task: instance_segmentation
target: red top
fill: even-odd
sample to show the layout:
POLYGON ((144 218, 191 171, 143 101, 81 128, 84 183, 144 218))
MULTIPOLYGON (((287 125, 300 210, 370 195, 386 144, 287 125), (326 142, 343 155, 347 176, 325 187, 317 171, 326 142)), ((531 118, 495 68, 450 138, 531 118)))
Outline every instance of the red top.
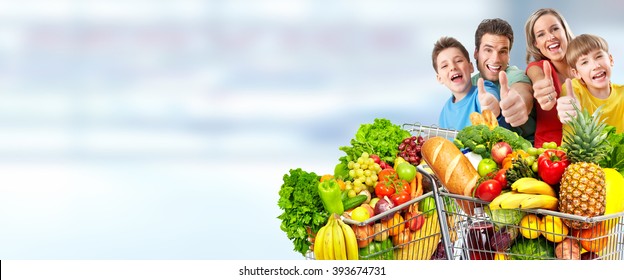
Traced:
MULTIPOLYGON (((559 119, 557 110, 555 105, 551 110, 547 111, 543 110, 539 104, 535 102, 537 116, 536 117, 536 128, 534 142, 534 146, 540 148, 544 142, 556 142, 559 147, 561 145, 562 137, 562 124, 559 119)), ((531 62, 527 67, 527 71, 531 66, 537 66, 543 69, 543 63, 548 62, 551 67, 551 72, 550 74, 554 83, 554 87, 556 92, 556 98, 560 97, 562 84, 559 80, 555 66, 548 60, 542 60, 540 61, 531 62)))

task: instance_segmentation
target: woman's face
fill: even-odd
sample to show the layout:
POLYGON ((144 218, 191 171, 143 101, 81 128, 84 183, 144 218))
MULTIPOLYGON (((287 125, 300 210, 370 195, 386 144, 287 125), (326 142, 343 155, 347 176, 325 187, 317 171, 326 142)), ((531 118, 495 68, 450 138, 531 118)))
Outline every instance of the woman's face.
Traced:
POLYGON ((568 44, 566 34, 563 26, 559 20, 553 14, 546 14, 537 19, 533 28, 533 33, 536 39, 534 43, 535 47, 537 47, 543 55, 552 61, 563 61, 568 44))

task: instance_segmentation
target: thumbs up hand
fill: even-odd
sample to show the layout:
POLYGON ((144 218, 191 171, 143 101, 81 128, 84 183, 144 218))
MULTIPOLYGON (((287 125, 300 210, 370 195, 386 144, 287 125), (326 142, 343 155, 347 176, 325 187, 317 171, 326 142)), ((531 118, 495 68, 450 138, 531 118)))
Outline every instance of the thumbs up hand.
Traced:
POLYGON ((538 80, 533 83, 534 98, 536 99, 540 106, 543 110, 548 111, 552 109, 557 103, 556 98, 557 94, 555 90, 554 83, 551 74, 551 68, 550 63, 544 61, 543 66, 544 77, 538 80))
POLYGON ((568 122, 577 115, 576 111, 573 104, 575 104, 580 110, 581 108, 580 103, 576 96, 572 87, 572 83, 570 79, 566 79, 565 84, 565 88, 568 95, 558 98, 557 103, 557 108, 558 114, 560 121, 564 124, 568 122))
POLYGON ((481 106, 482 113, 486 109, 491 111, 495 116, 499 116, 500 110, 499 102, 495 96, 485 90, 484 82, 483 78, 479 78, 477 83, 478 93, 478 100, 481 106))
POLYGON ((501 110, 501 114, 505 117, 505 121, 513 127, 517 127, 524 124, 528 120, 529 112, 527 111, 527 107, 524 101, 518 92, 514 89, 508 86, 508 80, 505 72, 501 71, 499 74, 500 91, 501 101, 499 102, 501 110))

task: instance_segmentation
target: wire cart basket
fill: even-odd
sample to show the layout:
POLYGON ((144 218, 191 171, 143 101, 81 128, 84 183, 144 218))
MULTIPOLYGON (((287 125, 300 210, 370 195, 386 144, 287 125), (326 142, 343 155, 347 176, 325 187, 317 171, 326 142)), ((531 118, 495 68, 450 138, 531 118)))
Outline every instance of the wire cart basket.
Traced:
MULTIPOLYGON (((439 220, 437 211, 433 207, 427 210, 419 211, 419 204, 424 202, 434 206, 434 193, 430 190, 425 193, 387 211, 361 222, 353 220, 344 215, 340 217, 345 223, 353 228, 357 236, 359 251, 359 259, 364 260, 430 260, 440 245, 442 225, 439 220)), ((308 252, 304 258, 311 260, 315 259, 313 252, 308 252)))
MULTIPOLYGON (((359 259, 366 260, 421 260, 438 259, 443 257, 442 233, 446 223, 442 223, 435 208, 435 200, 432 188, 437 186, 434 177, 423 175, 423 194, 384 213, 374 216, 367 220, 360 222, 351 219, 343 215, 341 219, 353 228, 357 235, 359 251, 359 259), (430 206, 423 208, 418 206, 424 203, 430 206)), ((416 136, 421 136, 425 139, 435 136, 440 136, 450 139, 454 138, 457 131, 444 129, 433 126, 425 126, 418 124, 404 124, 403 128, 416 136)), ((306 259, 315 259, 313 252, 307 252, 306 259)), ((425 170, 417 170, 421 173, 432 172, 425 170)))
POLYGON ((473 198, 449 193, 439 189, 434 191, 437 198, 450 198, 456 201, 468 202, 476 210, 474 215, 468 215, 462 211, 460 207, 444 207, 438 209, 442 221, 448 221, 441 234, 450 242, 445 243, 447 252, 454 252, 453 258, 465 260, 501 260, 505 259, 522 260, 575 259, 620 260, 624 257, 624 227, 623 212, 589 218, 543 209, 490 209, 488 202, 473 198), (563 220, 586 222, 590 228, 582 230, 577 230, 567 227, 563 220), (450 237, 455 236, 455 241, 450 237))
MULTIPOLYGON (((363 260, 426 260, 435 259, 458 260, 522 260, 577 259, 620 260, 624 259, 624 212, 588 218, 544 209, 491 209, 489 203, 475 198, 448 193, 427 165, 418 165, 417 170, 423 177, 423 194, 383 214, 374 216, 363 222, 354 221, 344 216, 340 218, 356 231, 359 248, 359 258, 363 260), (590 227, 584 230, 575 230, 566 226, 565 220, 582 222, 590 227), (473 210, 473 214, 466 214, 458 204, 469 204, 473 210), (418 207, 432 203, 436 207, 418 207), (415 223, 418 230, 412 230, 415 223), (409 212, 416 213, 412 215, 405 215, 409 212)), ((440 136, 452 141, 459 131, 417 124, 404 124, 403 128, 413 135, 422 136, 425 140, 435 136, 440 136)), ((310 252, 305 259, 314 259, 314 255, 310 252)))
MULTIPOLYGON (((490 209, 489 202, 470 197, 448 193, 425 164, 416 168, 433 183, 432 187, 441 228, 443 251, 447 260, 495 260, 512 259, 519 260, 542 259, 581 259, 620 260, 624 259, 624 212, 588 218, 544 209, 490 209), (563 220, 583 222, 589 228, 582 230, 568 228, 563 220), (470 215, 466 214, 458 205, 459 203, 468 204, 476 211, 470 215)), ((457 131, 415 124, 403 126, 414 134, 419 134, 424 137, 441 136, 452 141, 457 136, 457 131)))

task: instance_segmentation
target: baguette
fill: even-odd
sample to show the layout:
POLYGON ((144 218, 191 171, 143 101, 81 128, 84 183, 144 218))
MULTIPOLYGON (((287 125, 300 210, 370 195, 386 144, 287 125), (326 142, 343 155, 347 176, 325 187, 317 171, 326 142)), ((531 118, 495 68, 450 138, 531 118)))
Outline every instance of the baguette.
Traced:
MULTIPOLYGON (((422 146, 421 153, 424 160, 432 170, 439 180, 450 193, 472 197, 472 192, 479 178, 478 172, 471 163, 452 142, 442 137, 434 137, 425 141, 422 146)), ((459 203, 466 214, 471 214, 474 206, 469 205, 468 201, 463 201, 467 203, 459 203)))

